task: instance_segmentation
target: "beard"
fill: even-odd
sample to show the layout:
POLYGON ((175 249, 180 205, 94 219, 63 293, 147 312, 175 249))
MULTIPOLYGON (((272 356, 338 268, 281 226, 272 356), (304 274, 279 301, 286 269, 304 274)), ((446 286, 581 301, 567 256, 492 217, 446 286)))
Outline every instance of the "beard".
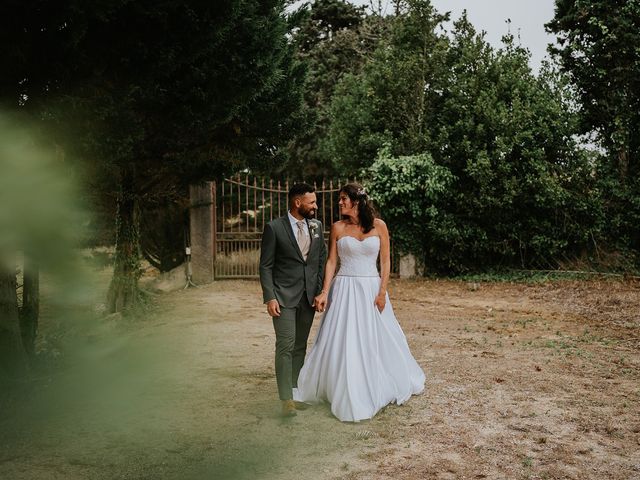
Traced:
POLYGON ((303 218, 308 219, 312 219, 314 218, 316 213, 316 209, 312 208, 308 209, 300 208, 298 212, 303 218))

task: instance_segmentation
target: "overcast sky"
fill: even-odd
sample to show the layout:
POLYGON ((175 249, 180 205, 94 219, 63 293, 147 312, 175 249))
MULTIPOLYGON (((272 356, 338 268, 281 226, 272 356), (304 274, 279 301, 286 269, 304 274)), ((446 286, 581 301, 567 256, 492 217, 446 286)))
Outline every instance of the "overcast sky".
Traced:
MULTIPOLYGON (((554 41, 554 36, 547 34, 544 28, 544 24, 551 20, 554 14, 554 0, 432 0, 432 3, 439 12, 451 11, 452 19, 457 19, 465 8, 468 13, 468 18, 478 31, 485 30, 487 41, 495 47, 499 47, 501 37, 509 32, 509 28, 516 38, 520 37, 520 44, 531 51, 531 67, 537 71, 543 58, 548 55, 546 51, 547 45, 554 41), (506 25, 507 18, 511 20, 511 26, 506 25)), ((371 0, 349 0, 354 4, 370 6, 371 0)), ((392 10, 390 0, 382 0, 383 9, 387 8, 389 14, 392 10)), ((378 0, 372 0, 374 4, 378 5, 378 0)))
POLYGON ((478 31, 482 30, 486 31, 486 40, 496 47, 500 46, 500 40, 511 28, 511 32, 517 39, 519 35, 521 45, 531 50, 531 66, 537 71, 543 58, 548 55, 546 51, 548 44, 554 41, 555 37, 545 32, 544 25, 552 19, 554 14, 554 0, 431 0, 433 4, 439 12, 451 11, 453 19, 457 19, 465 8, 467 10, 469 19, 478 31), (510 27, 506 22, 508 18, 512 21, 510 27))

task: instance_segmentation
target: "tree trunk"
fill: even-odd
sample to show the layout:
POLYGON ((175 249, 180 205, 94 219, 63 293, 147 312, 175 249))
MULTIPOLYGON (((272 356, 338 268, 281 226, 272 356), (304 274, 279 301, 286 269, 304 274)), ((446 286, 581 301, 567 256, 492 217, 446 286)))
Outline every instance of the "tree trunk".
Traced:
POLYGON ((27 364, 27 359, 22 342, 20 331, 18 305, 16 288, 17 286, 15 270, 8 269, 4 264, 0 264, 0 372, 9 377, 18 377, 26 374, 27 364))
POLYGON ((116 231, 116 246, 114 272, 109 289, 107 301, 108 311, 112 313, 121 312, 125 313, 133 310, 141 304, 141 293, 138 287, 138 280, 141 273, 140 260, 138 205, 134 191, 134 176, 132 170, 124 170, 121 182, 117 208, 116 231))
POLYGON ((619 177, 622 185, 626 185, 629 174, 629 154, 628 149, 625 145, 625 147, 619 149, 618 154, 618 165, 619 177))
POLYGON ((35 353, 35 341, 38 327, 39 311, 39 268, 37 264, 25 257, 24 266, 23 293, 23 305, 19 315, 20 321, 20 328, 23 345, 26 352, 32 358, 35 353))

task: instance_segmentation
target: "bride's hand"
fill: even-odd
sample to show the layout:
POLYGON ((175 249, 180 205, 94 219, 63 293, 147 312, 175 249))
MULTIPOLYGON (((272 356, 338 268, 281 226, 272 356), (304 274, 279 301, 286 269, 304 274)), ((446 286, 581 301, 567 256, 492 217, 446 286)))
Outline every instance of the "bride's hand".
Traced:
POLYGON ((314 306, 316 310, 316 311, 320 313, 325 311, 327 300, 327 294, 323 292, 322 292, 314 298, 313 308, 314 306))
POLYGON ((384 310, 386 303, 386 294, 382 293, 379 293, 376 297, 374 303, 377 308, 378 308, 379 312, 382 312, 384 310))

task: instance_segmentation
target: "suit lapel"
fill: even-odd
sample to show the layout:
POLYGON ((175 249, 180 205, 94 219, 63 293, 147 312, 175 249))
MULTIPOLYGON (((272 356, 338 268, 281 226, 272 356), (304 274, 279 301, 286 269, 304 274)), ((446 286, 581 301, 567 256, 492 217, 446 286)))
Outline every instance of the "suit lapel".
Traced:
POLYGON ((304 262, 304 259, 301 252, 297 242, 293 234, 293 231, 289 219, 288 215, 281 217, 284 229, 285 229, 294 249, 297 253, 300 259, 300 260, 304 262))
POLYGON ((313 221, 308 220, 306 221, 307 225, 307 230, 309 234, 310 242, 309 252, 310 252, 314 245, 314 239, 312 231, 310 227, 312 222, 313 221))

